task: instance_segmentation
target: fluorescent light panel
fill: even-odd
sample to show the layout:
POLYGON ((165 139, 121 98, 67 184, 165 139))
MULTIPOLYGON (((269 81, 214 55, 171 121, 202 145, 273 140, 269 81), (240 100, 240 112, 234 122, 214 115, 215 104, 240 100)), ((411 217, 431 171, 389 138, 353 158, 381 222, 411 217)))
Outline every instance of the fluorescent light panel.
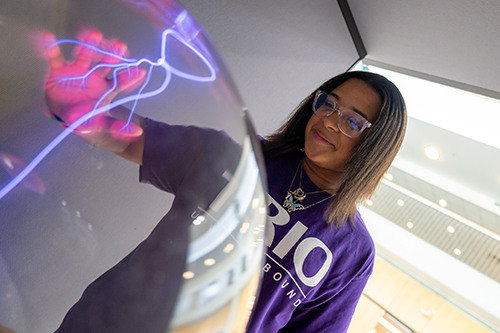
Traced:
POLYGON ((492 98, 444 85, 395 72, 374 66, 360 63, 352 69, 359 70, 366 70, 386 76, 390 80, 399 88, 405 99, 409 116, 419 120, 491 146, 500 149, 500 137, 495 129, 496 124, 500 124, 500 101, 492 98))

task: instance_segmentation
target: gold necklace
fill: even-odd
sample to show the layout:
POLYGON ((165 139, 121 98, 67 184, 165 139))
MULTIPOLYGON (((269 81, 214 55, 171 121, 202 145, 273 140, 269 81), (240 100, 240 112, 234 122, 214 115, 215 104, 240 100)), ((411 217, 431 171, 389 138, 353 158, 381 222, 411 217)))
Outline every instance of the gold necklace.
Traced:
POLYGON ((322 199, 309 205, 304 207, 301 202, 310 194, 315 194, 324 192, 328 192, 324 190, 309 192, 304 192, 301 187, 302 176, 303 170, 301 161, 298 166, 291 183, 287 192, 283 206, 285 208, 290 212, 293 212, 299 210, 304 210, 327 200, 333 197, 334 194, 328 197, 322 199), (293 191, 291 190, 296 178, 299 168, 300 170, 299 186, 293 191))

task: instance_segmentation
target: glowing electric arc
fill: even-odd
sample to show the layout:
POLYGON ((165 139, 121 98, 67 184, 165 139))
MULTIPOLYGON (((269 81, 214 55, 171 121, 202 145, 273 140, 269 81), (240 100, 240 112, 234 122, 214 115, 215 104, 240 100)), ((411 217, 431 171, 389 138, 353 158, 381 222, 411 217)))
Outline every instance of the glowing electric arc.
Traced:
POLYGON ((93 109, 76 120, 66 128, 58 135, 18 174, 6 185, 0 191, 0 200, 15 187, 60 143, 70 134, 81 125, 93 117, 109 110, 115 107, 129 102, 133 102, 133 106, 126 124, 124 125, 122 129, 129 125, 132 115, 139 100, 153 97, 163 92, 168 87, 173 74, 188 80, 199 82, 211 82, 215 81, 216 77, 215 69, 205 56, 192 45, 183 38, 181 34, 171 29, 167 29, 162 32, 160 58, 156 61, 152 61, 145 58, 139 59, 129 59, 103 50, 89 44, 74 40, 61 40, 54 43, 49 48, 60 44, 67 43, 75 44, 89 48, 102 54, 116 58, 122 62, 117 64, 98 64, 91 69, 84 75, 78 77, 64 78, 59 80, 58 84, 68 84, 74 81, 82 80, 80 84, 84 84, 85 79, 93 72, 99 68, 105 67, 109 67, 113 68, 113 86, 99 98, 93 109), (199 76, 188 73, 174 67, 168 63, 166 59, 167 39, 169 35, 187 47, 198 56, 210 71, 210 76, 199 76), (101 107, 97 107, 117 86, 118 81, 117 76, 118 72, 133 67, 137 67, 143 64, 149 65, 147 76, 145 81, 138 90, 136 94, 124 97, 109 104, 101 107), (165 78, 161 85, 156 89, 144 92, 150 80, 153 69, 158 67, 165 71, 165 78))

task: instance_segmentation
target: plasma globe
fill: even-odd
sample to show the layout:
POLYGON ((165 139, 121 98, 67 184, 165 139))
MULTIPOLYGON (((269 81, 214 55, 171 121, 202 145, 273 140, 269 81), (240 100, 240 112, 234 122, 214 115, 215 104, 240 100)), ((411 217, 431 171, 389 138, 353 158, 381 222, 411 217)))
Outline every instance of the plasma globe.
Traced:
POLYGON ((118 131, 123 130, 128 127, 133 114, 137 105, 140 100, 153 97, 161 93, 167 89, 173 75, 192 81, 199 82, 213 82, 216 78, 215 70, 206 57, 187 41, 183 37, 180 33, 172 29, 167 29, 162 32, 161 39, 160 57, 156 61, 152 61, 145 58, 139 59, 126 58, 106 51, 89 44, 74 40, 58 40, 48 48, 63 44, 75 44, 114 58, 120 61, 118 64, 99 64, 93 67, 84 75, 78 76, 61 78, 57 83, 62 85, 79 84, 84 85, 87 77, 100 68, 106 67, 113 68, 112 72, 113 86, 101 96, 93 109, 70 124, 57 136, 22 170, 6 185, 0 191, 0 200, 26 178, 30 173, 51 151, 69 135, 84 123, 97 115, 129 102, 133 102, 128 119, 125 124, 118 131), (199 76, 185 72, 169 64, 166 58, 169 36, 173 38, 184 45, 200 58, 210 72, 209 76, 199 76), (132 95, 126 96, 101 107, 98 107, 101 103, 110 93, 114 91, 118 84, 118 73, 124 70, 129 71, 142 65, 148 67, 145 81, 138 89, 137 93, 132 95), (154 69, 159 69, 165 71, 165 77, 159 88, 146 91, 154 69))

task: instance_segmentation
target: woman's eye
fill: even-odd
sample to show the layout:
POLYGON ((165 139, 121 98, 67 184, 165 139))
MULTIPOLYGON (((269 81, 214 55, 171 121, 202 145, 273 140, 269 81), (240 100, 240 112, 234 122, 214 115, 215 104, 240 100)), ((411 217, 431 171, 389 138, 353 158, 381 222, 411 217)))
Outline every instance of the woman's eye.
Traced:
POLYGON ((362 126, 361 122, 358 119, 351 117, 349 118, 348 118, 346 122, 349 127, 353 130, 359 131, 360 130, 361 130, 362 126))

